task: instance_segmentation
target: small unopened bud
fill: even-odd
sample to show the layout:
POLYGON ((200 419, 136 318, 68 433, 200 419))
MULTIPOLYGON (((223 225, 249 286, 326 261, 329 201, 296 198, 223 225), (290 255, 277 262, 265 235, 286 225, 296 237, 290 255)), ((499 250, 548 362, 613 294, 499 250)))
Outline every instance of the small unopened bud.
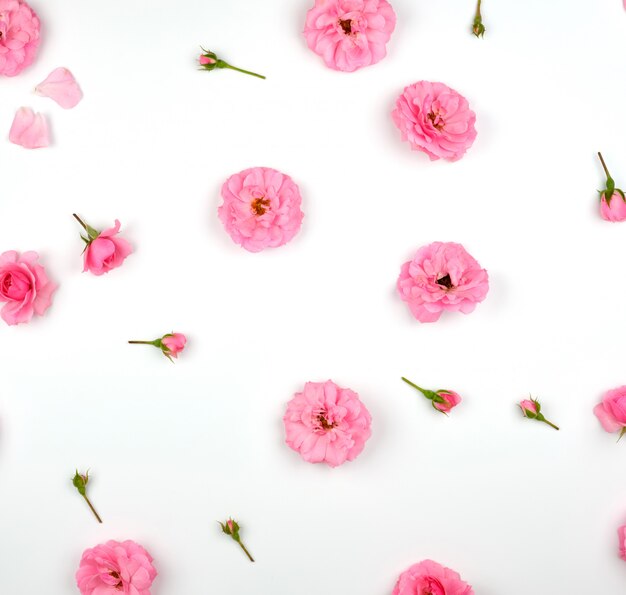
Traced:
POLYGON ((240 527, 236 521, 230 518, 224 523, 217 521, 220 525, 223 532, 231 537, 234 541, 238 543, 251 562, 254 562, 254 560, 241 540, 239 533, 240 527))

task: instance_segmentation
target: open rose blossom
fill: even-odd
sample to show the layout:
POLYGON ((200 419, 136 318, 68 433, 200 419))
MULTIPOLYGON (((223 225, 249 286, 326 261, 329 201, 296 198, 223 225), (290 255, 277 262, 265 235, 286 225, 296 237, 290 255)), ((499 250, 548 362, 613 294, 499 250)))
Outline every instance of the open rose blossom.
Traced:
POLYGON ((611 176, 601 153, 597 152, 607 178, 605 190, 600 193, 600 211, 601 217, 605 220, 613 222, 621 222, 626 220, 626 196, 623 190, 615 187, 615 182, 611 176))
POLYGON ((49 280, 43 267, 38 263, 39 255, 35 252, 31 251, 20 254, 15 251, 8 251, 0 254, 0 302, 5 302, 0 315, 9 326, 30 321, 34 314, 41 316, 51 306, 52 295, 58 286, 49 280))
POLYGON ((386 46, 396 25, 396 16, 393 9, 387 0, 316 0, 314 7, 307 12, 304 34, 309 48, 322 57, 329 68, 349 72, 377 63, 386 56, 386 46))
POLYGON ((301 209, 301 195, 298 187, 290 177, 274 169, 263 167, 255 167, 240 172, 229 177, 223 185, 221 192, 224 203, 218 208, 218 215, 228 233, 235 242, 251 252, 258 252, 266 248, 281 246, 291 240, 299 231, 304 215, 301 209))
POLYGON ((425 560, 414 565, 401 574, 391 595, 474 595, 472 587, 463 581, 458 573, 431 560, 425 560))
POLYGON ((47 78, 36 86, 35 91, 38 95, 51 98, 64 109, 70 109, 76 106, 80 102, 83 97, 82 92, 71 72, 67 68, 59 67, 52 71, 47 78))
POLYGON ((368 411, 355 392, 340 387, 330 380, 326 382, 307 382, 302 392, 297 392, 288 405, 283 419, 286 432, 286 442, 288 446, 299 453, 305 461, 313 463, 325 463, 332 467, 340 465, 346 461, 351 461, 359 455, 371 433, 371 417, 368 411))
POLYGON ((606 431, 612 433, 620 431, 620 439, 626 432, 626 386, 623 386, 607 391, 604 395, 601 403, 596 406, 593 411, 603 427, 606 431))
POLYGON ((121 542, 111 540, 105 543, 86 550, 83 554, 76 575, 76 581, 81 595, 116 595, 120 594, 137 595, 150 595, 150 588, 157 574, 156 570, 152 563, 153 559, 143 547, 130 540, 121 542))
POLYGON ((481 268, 477 261, 458 243, 435 242, 419 249, 412 260, 403 265, 397 283, 397 290, 402 300, 407 303, 413 315, 421 322, 433 322, 438 320, 444 310, 459 311, 466 314, 472 312, 478 303, 486 297, 489 288, 487 271, 481 268))
POLYGON ((420 81, 406 87, 396 101, 396 107, 392 114, 393 121, 401 133, 402 140, 408 141, 412 149, 425 152, 431 160, 444 159, 451 161, 459 160, 472 145, 476 137, 475 123, 476 115, 469 107, 468 101, 456 91, 439 82, 420 81))
POLYGON ((626 525, 622 525, 618 530, 619 546, 619 556, 622 560, 626 561, 626 525))
POLYGON ((30 108, 26 107, 20 107, 16 113, 9 133, 9 141, 28 149, 44 148, 49 146, 50 142, 49 131, 47 121, 43 115, 35 112, 30 108))
POLYGON ((36 55, 40 40, 40 22, 38 17, 29 5, 22 0, 0 0, 0 75, 15 76, 32 63, 36 55))

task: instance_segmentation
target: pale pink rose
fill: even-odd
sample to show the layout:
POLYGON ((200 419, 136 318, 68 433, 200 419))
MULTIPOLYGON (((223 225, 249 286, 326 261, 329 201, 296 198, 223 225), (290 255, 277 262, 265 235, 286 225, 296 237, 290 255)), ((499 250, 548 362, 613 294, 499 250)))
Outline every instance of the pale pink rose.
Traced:
POLYGON ((406 302, 414 316, 421 322, 433 322, 438 320, 444 310, 459 311, 466 314, 472 312, 478 303, 486 297, 489 287, 487 271, 481 268, 477 261, 459 244, 435 242, 419 249, 412 260, 403 265, 397 283, 397 290, 402 300, 406 302))
POLYGON ((300 229, 304 215, 301 209, 301 197, 298 187, 289 176, 271 168, 255 167, 240 172, 229 177, 223 185, 221 192, 224 203, 218 208, 218 215, 233 240, 251 252, 257 252, 269 247, 275 247, 283 245, 292 239, 300 229))
POLYGON ((603 427, 608 432, 615 432, 620 431, 622 434, 626 432, 626 385, 621 387, 607 391, 604 395, 601 403, 596 406, 593 411, 603 427))
POLYGON ((426 560, 413 565, 400 575, 392 594, 393 595, 474 595, 472 587, 463 581, 458 573, 431 560, 426 560))
POLYGON ((524 417, 531 417, 537 415, 537 407, 536 402, 530 400, 523 400, 518 404, 522 410, 524 417))
POLYGON ((24 0, 0 0, 0 75, 15 76, 32 63, 35 57, 40 40, 40 22, 38 16, 24 0))
POLYGON ((370 436, 371 417, 367 409, 354 391, 340 387, 330 380, 326 382, 307 382, 302 392, 297 392, 288 405, 283 419, 286 432, 286 442, 288 446, 299 453, 305 461, 313 463, 323 462, 333 467, 356 458, 363 449, 366 441, 370 436))
POLYGON ((619 547, 619 555, 622 560, 626 561, 626 524, 618 529, 619 547))
POLYGON ((38 263, 39 255, 35 252, 31 251, 19 254, 15 251, 8 251, 0 254, 0 302, 5 302, 0 315, 7 324, 14 325, 30 321, 34 314, 42 316, 51 305, 52 295, 58 286, 49 280, 43 267, 38 263))
POLYGON ((75 107, 83 98, 83 94, 74 77, 68 69, 60 67, 52 71, 45 80, 36 86, 35 91, 38 95, 51 98, 63 108, 68 109, 75 107))
POLYGON ((84 252, 84 265, 83 272, 88 271, 97 276, 101 275, 121 266, 127 256, 133 252, 131 244, 124 239, 117 237, 121 225, 119 221, 115 219, 115 226, 99 233, 97 237, 89 242, 84 252))
POLYGON ((32 149, 48 147, 50 143, 49 132, 47 122, 45 118, 42 114, 35 114, 31 108, 25 107, 20 107, 16 113, 9 133, 9 141, 28 149, 32 149))
POLYGON ((130 540, 121 542, 111 540, 84 551, 76 574, 76 582, 82 595, 150 595, 150 588, 157 574, 156 570, 152 563, 153 559, 143 547, 130 540))
POLYGON ((437 396, 438 396, 444 400, 444 402, 440 403, 433 401, 433 406, 440 411, 447 413, 461 402, 461 396, 457 393, 453 391, 443 390, 436 391, 437 396))
POLYGON ((178 353, 182 352, 185 347, 187 340, 184 334, 178 333, 171 333, 173 334, 168 334, 162 337, 161 342, 163 351, 169 356, 177 358, 178 353))
POLYGON ((615 191, 607 203, 605 192, 601 193, 601 200, 600 213, 602 218, 608 221, 615 222, 621 222, 626 220, 626 201, 624 198, 619 192, 615 191))
POLYGON ((393 9, 387 0, 316 0, 314 7, 307 12, 304 33, 308 47, 322 57, 329 68, 349 72, 377 63, 386 56, 386 46, 396 25, 396 16, 393 9))
POLYGON ((419 81, 405 88, 396 101, 396 108, 392 113, 392 117, 404 140, 409 142, 413 150, 424 151, 433 161, 441 158, 451 161, 459 160, 472 145, 476 137, 475 123, 476 115, 469 107, 468 101, 456 91, 441 83, 424 81, 419 81))

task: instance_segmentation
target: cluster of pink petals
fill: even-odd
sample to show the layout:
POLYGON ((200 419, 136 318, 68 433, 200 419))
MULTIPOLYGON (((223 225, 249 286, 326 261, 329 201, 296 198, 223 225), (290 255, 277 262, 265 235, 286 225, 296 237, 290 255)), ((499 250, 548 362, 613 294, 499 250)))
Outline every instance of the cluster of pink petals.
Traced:
POLYGON ((82 91, 71 72, 67 68, 59 67, 52 71, 47 78, 36 86, 35 91, 38 95, 51 98, 64 109, 70 109, 76 106, 80 102, 83 97, 82 91))
POLYGON ((38 16, 24 0, 0 0, 0 75, 13 76, 18 74, 33 62, 40 42, 40 22, 38 16))
POLYGON ((326 382, 307 382, 302 392, 297 392, 288 405, 283 419, 286 432, 286 444, 299 453, 305 461, 313 463, 325 463, 332 467, 340 465, 346 461, 351 461, 359 455, 371 433, 371 417, 367 409, 354 391, 340 387, 330 380, 326 382))
POLYGON ((49 146, 50 142, 48 126, 45 117, 41 114, 35 114, 31 108, 25 107, 21 107, 16 113, 9 134, 9 140, 13 143, 29 149, 43 148, 49 146))
POLYGON ((165 349, 168 356, 172 357, 177 358, 178 354, 184 350, 187 340, 184 334, 178 333, 172 333, 165 336, 160 340, 165 349))
POLYGON ((451 161, 459 160, 471 146, 476 138, 475 122, 476 118, 475 114, 469 107, 468 101, 460 94, 443 83, 420 81, 406 87, 396 101, 396 106, 392 114, 393 121, 401 133, 403 140, 408 141, 413 149, 425 152, 433 161, 441 158, 451 161))
POLYGON ((377 63, 386 56, 386 46, 396 25, 396 14, 387 0, 316 0, 314 7, 307 12, 304 34, 309 48, 322 57, 329 68, 349 72, 377 63))
POLYGON ((604 395, 601 403, 596 406, 593 411, 596 416, 605 430, 610 433, 626 431, 626 386, 623 386, 607 391, 604 395))
POLYGON ((478 303, 486 297, 489 288, 487 271, 481 268, 477 261, 459 244, 450 242, 446 243, 435 242, 419 249, 412 260, 403 265, 397 283, 397 290, 402 300, 406 302, 415 318, 422 322, 433 322, 438 320, 444 310, 459 311, 466 314, 472 312, 478 303))
POLYGON ((458 573, 431 560, 426 560, 415 564, 401 574, 391 595, 474 595, 472 587, 463 581, 458 573))
POLYGON ((15 251, 8 251, 0 254, 0 302, 6 302, 0 313, 1 318, 9 325, 14 325, 30 321, 34 314, 42 316, 52 303, 52 295, 58 286, 49 280, 44 269, 38 262, 39 257, 37 253, 32 251, 26 252, 20 255, 15 251))
POLYGON ((134 252, 131 244, 126 240, 117 236, 121 225, 119 221, 115 220, 115 226, 100 233, 97 238, 90 242, 87 246, 84 252, 84 272, 88 271, 98 276, 108 272, 122 265, 127 256, 134 252))
POLYGON ((619 556, 622 560, 626 561, 626 525, 622 525, 618 530, 619 548, 619 556))
POLYGON ((298 187, 289 176, 271 168, 255 167, 240 172, 229 177, 223 185, 221 192, 223 203, 218 210, 218 215, 228 233, 235 242, 251 252, 257 252, 269 247, 281 246, 291 240, 299 231, 304 215, 301 209, 301 195, 298 187))
POLYGON ((613 222, 621 222, 626 220, 626 201, 622 195, 619 192, 615 191, 612 195, 609 201, 607 201, 605 193, 601 194, 600 212, 602 219, 613 222))
POLYGON ((143 547, 130 540, 119 542, 112 540, 86 550, 83 554, 76 575, 76 582, 82 595, 150 595, 150 588, 157 574, 156 570, 152 564, 153 559, 143 547))

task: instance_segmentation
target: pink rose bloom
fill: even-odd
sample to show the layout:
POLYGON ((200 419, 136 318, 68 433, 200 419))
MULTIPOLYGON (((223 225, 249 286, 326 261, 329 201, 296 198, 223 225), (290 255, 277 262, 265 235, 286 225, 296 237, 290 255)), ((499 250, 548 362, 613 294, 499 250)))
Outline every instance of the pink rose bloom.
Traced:
POLYGON ((296 393, 288 405, 283 419, 286 432, 286 442, 288 446, 299 453, 305 461, 313 463, 323 462, 333 467, 340 465, 346 461, 355 459, 363 449, 366 441, 371 435, 371 417, 368 411, 355 392, 340 387, 330 380, 322 383, 307 381, 302 392, 296 393))
POLYGON ((626 561, 626 524, 618 529, 619 547, 619 555, 622 560, 626 561))
POLYGON ((626 220, 626 201, 622 195, 619 192, 615 191, 612 195, 609 201, 607 201, 604 191, 601 195, 601 200, 600 213, 602 218, 608 221, 615 222, 621 222, 626 220))
POLYGON ((132 246, 127 240, 117 237, 121 225, 119 221, 115 219, 115 226, 99 233, 97 237, 89 242, 84 252, 84 265, 83 272, 88 271, 97 276, 101 275, 121 266, 126 258, 133 252, 132 246))
POLYGON ((70 109, 76 106, 83 98, 83 94, 74 77, 68 69, 60 67, 52 71, 45 80, 36 86, 35 91, 38 95, 51 98, 64 109, 70 109))
POLYGON ((433 407, 444 413, 447 413, 461 402, 461 396, 457 393, 453 391, 444 390, 435 391, 437 395, 445 401, 440 403, 433 401, 433 407))
POLYGON ((286 244, 299 232, 304 214, 301 210, 301 197, 298 187, 289 176, 271 168, 255 167, 240 172, 229 177, 223 185, 221 192, 224 203, 218 208, 218 215, 232 239, 250 252, 257 252, 269 247, 276 247, 286 244))
POLYGON ((393 595, 474 595, 472 587, 463 581, 458 573, 431 560, 425 560, 412 566, 400 575, 392 594, 393 595))
POLYGON ((413 315, 421 322, 433 322, 438 320, 444 310, 459 311, 467 314, 474 310, 477 303, 482 301, 486 296, 489 288, 487 271, 481 268, 477 261, 460 244, 435 242, 419 249, 412 260, 403 265, 397 283, 397 290, 402 300, 407 303, 413 315))
POLYGON ((522 400, 519 405, 522 410, 524 416, 526 417, 537 416, 537 406, 535 402, 531 400, 522 400))
POLYGON ((396 16, 388 0, 316 0, 314 7, 307 12, 304 34, 309 48, 322 57, 329 68, 349 72, 377 63, 386 56, 386 46, 396 25, 396 16))
POLYGON ((178 333, 166 334, 161 340, 162 346, 163 351, 169 356, 177 358, 178 353, 182 352, 185 347, 187 340, 184 334, 178 333))
POLYGON ((41 316, 51 306, 52 295, 58 286, 49 280, 44 269, 38 262, 39 255, 34 251, 25 252, 21 256, 15 251, 8 251, 0 254, 0 302, 5 302, 0 315, 9 326, 30 321, 34 314, 41 316))
POLYGON ((596 405, 593 411, 596 416, 605 430, 612 433, 620 431, 622 436, 626 431, 626 386, 623 386, 606 392, 600 404, 596 405))
POLYGON ((36 14, 28 4, 22 0, 0 0, 0 75, 15 76, 32 63, 35 57, 40 40, 40 21, 36 14))
POLYGON ((457 92, 444 84, 436 82, 420 81, 405 88, 396 101, 396 107, 392 114, 393 121, 402 134, 402 140, 409 142, 413 150, 424 151, 433 161, 441 158, 451 161, 459 160, 472 145, 476 137, 475 123, 476 117, 465 98, 457 92))
POLYGON ((34 149, 48 147, 50 143, 49 132, 47 122, 45 118, 42 114, 35 114, 31 108, 25 107, 20 107, 16 113, 9 133, 9 141, 28 149, 34 149))
POLYGON ((87 550, 83 553, 76 575, 77 585, 82 595, 150 595, 150 587, 155 578, 157 573, 152 563, 153 559, 143 547, 130 540, 119 542, 111 540, 87 550))

